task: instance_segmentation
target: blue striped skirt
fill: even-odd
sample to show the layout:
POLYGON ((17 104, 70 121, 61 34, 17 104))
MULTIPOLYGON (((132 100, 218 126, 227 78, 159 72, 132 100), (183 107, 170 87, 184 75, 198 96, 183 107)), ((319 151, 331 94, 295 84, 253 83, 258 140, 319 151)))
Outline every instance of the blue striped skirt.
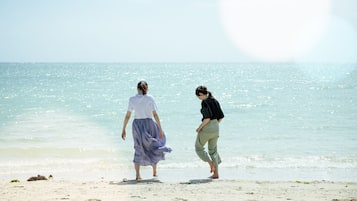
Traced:
POLYGON ((170 152, 173 150, 170 148, 165 146, 166 142, 166 138, 164 134, 162 139, 159 139, 159 129, 157 124, 151 117, 146 119, 134 119, 132 127, 133 136, 135 153, 133 162, 140 165, 144 166, 157 164, 161 160, 165 160, 165 152, 170 152))

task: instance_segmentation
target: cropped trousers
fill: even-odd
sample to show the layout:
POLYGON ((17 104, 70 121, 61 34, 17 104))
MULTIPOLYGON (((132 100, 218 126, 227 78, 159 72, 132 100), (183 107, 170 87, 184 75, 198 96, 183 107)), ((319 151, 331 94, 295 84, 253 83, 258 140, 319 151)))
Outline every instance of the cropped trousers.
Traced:
POLYGON ((196 153, 200 159, 206 162, 213 161, 215 165, 215 167, 218 171, 218 164, 222 163, 221 162, 221 159, 217 151, 217 143, 219 136, 219 123, 215 118, 214 120, 210 120, 210 122, 205 126, 202 129, 197 135, 196 141, 195 144, 195 149, 196 153), (205 150, 205 144, 208 143, 208 154, 205 150))

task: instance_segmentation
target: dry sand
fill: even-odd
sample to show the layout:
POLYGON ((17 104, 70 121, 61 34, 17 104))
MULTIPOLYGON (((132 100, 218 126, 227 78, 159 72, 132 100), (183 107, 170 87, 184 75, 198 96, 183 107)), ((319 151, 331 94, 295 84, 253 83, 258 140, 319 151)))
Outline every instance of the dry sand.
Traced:
POLYGON ((352 200, 357 201, 357 183, 347 182, 332 182, 324 181, 314 182, 292 181, 288 182, 256 181, 226 180, 191 180, 187 182, 162 182, 153 179, 137 182, 133 180, 117 181, 89 181, 89 182, 58 180, 50 180, 40 181, 2 182, 0 189, 0 201, 50 201, 67 200, 90 201, 113 201, 117 200, 126 201, 148 200, 183 201, 200 201, 219 200, 226 201, 231 200, 254 201, 267 200, 271 201, 280 200, 321 201, 325 200, 332 201, 343 201, 352 200))

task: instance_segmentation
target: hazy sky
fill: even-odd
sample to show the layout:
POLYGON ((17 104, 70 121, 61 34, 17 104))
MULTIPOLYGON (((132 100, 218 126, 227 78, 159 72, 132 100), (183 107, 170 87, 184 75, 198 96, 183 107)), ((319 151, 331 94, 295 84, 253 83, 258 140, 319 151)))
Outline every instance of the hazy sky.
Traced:
POLYGON ((0 0, 0 62, 254 62, 277 61, 313 61, 336 62, 357 62, 357 0, 190 0, 4 0, 0 0))

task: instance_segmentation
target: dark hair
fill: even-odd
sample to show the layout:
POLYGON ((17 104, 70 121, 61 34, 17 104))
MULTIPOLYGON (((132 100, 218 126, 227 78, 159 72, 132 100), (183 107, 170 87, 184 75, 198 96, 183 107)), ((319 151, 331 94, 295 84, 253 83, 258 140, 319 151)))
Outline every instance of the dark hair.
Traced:
POLYGON ((205 95, 209 94, 208 95, 208 97, 213 98, 212 93, 209 91, 208 91, 206 86, 200 85, 202 86, 199 86, 197 87, 195 92, 196 96, 197 96, 201 95, 198 93, 201 93, 205 95))
POLYGON ((147 94, 148 89, 148 85, 146 81, 140 81, 137 85, 137 89, 141 91, 143 95, 147 94))

